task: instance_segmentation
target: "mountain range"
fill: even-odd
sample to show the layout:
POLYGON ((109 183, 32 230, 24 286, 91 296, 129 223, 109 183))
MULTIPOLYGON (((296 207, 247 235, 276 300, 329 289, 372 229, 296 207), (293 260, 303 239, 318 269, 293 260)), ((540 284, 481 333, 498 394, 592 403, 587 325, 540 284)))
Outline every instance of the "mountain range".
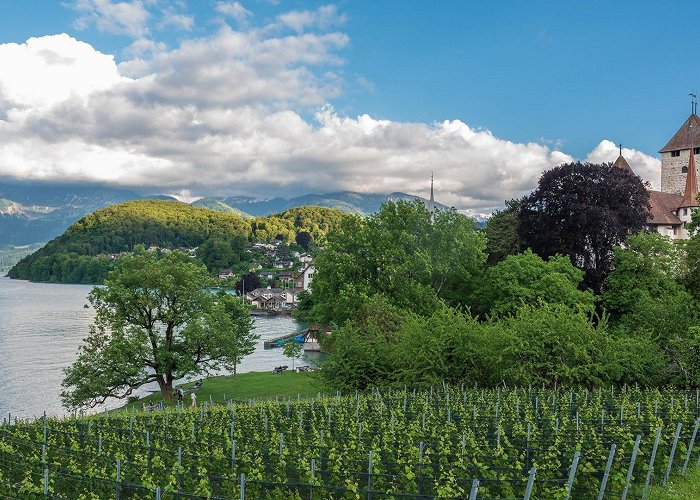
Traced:
MULTIPOLYGON (((131 190, 92 184, 59 184, 36 182, 21 182, 0 178, 0 247, 25 245, 48 241, 60 235, 74 222, 100 208, 130 200, 149 199, 176 200, 172 196, 141 194, 131 190)), ((360 215, 377 212, 383 202, 390 200, 409 200, 418 199, 427 202, 424 198, 400 192, 388 194, 345 192, 310 194, 287 199, 281 198, 262 200, 242 196, 202 198, 193 202, 193 206, 235 213, 244 217, 264 216, 301 206, 317 206, 333 208, 360 215)), ((436 203, 437 207, 445 210, 446 206, 436 203)))

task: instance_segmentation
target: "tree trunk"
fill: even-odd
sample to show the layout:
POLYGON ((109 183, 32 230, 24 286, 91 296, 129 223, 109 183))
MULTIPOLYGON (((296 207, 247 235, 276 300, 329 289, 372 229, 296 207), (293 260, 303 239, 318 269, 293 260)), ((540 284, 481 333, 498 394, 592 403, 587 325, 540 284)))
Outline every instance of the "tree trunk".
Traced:
POLYGON ((173 396, 173 392, 171 376, 166 380, 161 375, 157 375, 157 380, 161 393, 163 400, 170 400, 173 396))

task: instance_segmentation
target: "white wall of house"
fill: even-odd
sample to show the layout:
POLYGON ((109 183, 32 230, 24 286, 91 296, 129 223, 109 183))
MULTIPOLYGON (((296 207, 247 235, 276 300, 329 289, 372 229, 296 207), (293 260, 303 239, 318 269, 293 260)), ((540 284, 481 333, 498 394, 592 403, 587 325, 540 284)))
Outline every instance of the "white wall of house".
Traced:
POLYGON ((313 280, 314 275, 316 271, 314 266, 308 266, 303 272, 303 289, 308 291, 313 280))

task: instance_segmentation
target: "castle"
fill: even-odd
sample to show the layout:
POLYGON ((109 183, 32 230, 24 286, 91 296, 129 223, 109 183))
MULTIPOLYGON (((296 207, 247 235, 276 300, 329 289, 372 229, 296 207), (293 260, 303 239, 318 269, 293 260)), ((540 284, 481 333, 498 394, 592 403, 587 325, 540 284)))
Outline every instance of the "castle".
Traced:
MULTIPOLYGON (((691 236, 685 226, 691 219, 691 212, 700 205, 697 198, 698 192, 698 176, 696 155, 700 155, 700 119, 696 113, 696 107, 694 103, 692 113, 672 138, 659 152, 662 156, 661 175, 661 191, 649 190, 651 213, 648 223, 649 228, 677 240, 687 239, 691 236)), ((618 159, 614 162, 614 166, 631 171, 629 165, 620 152, 618 159)))

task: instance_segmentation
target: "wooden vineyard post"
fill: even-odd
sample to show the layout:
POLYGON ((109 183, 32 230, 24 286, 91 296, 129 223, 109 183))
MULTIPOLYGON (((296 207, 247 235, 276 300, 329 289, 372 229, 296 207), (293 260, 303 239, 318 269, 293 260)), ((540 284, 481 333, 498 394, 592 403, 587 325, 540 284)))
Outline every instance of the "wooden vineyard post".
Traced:
POLYGON ((694 428, 684 463, 681 474, 684 478, 685 477, 687 470, 688 465, 691 457, 694 444, 699 426, 700 426, 700 418, 696 420, 694 428))
POLYGON ((639 449, 641 439, 641 435, 637 435, 634 446, 629 468, 627 473, 625 486, 620 500, 626 500, 636 460, 639 449))
POLYGON ((657 431, 650 459, 649 466, 642 495, 642 500, 645 500, 646 496, 647 495, 653 469, 654 462, 662 430, 660 426, 657 431))
POLYGON ((116 500, 120 500, 121 490, 121 466, 120 459, 116 459, 116 500))
POLYGON ((470 490, 469 500, 476 500, 478 492, 479 486, 479 480, 475 478, 472 482, 471 491, 470 490))
POLYGON ((368 469, 367 490, 367 499, 370 500, 371 498, 371 489, 372 469, 373 453, 371 449, 368 453, 368 469))
POLYGON ((180 445, 178 448, 178 461, 177 476, 176 481, 177 479, 177 486, 178 490, 180 489, 181 481, 181 474, 182 454, 182 448, 180 445))
POLYGON ((536 472, 535 467, 532 467, 530 470, 528 479, 525 492, 524 499, 522 500, 529 500, 533 489, 536 472))
POLYGON ((682 426, 682 422, 678 422, 671 450, 669 457, 669 461, 667 467, 664 478, 663 484, 665 487, 668 483, 669 478, 672 466, 676 448, 682 426))
POLYGON ((574 456, 573 461, 567 482, 567 491, 566 498, 567 500, 570 498, 577 468, 580 457, 580 451, 576 450, 574 456))
POLYGON ((603 500, 604 494, 608 480, 610 471, 614 457, 616 449, 616 444, 612 444, 610 450, 603 477, 601 481, 598 498, 598 500, 603 500))

